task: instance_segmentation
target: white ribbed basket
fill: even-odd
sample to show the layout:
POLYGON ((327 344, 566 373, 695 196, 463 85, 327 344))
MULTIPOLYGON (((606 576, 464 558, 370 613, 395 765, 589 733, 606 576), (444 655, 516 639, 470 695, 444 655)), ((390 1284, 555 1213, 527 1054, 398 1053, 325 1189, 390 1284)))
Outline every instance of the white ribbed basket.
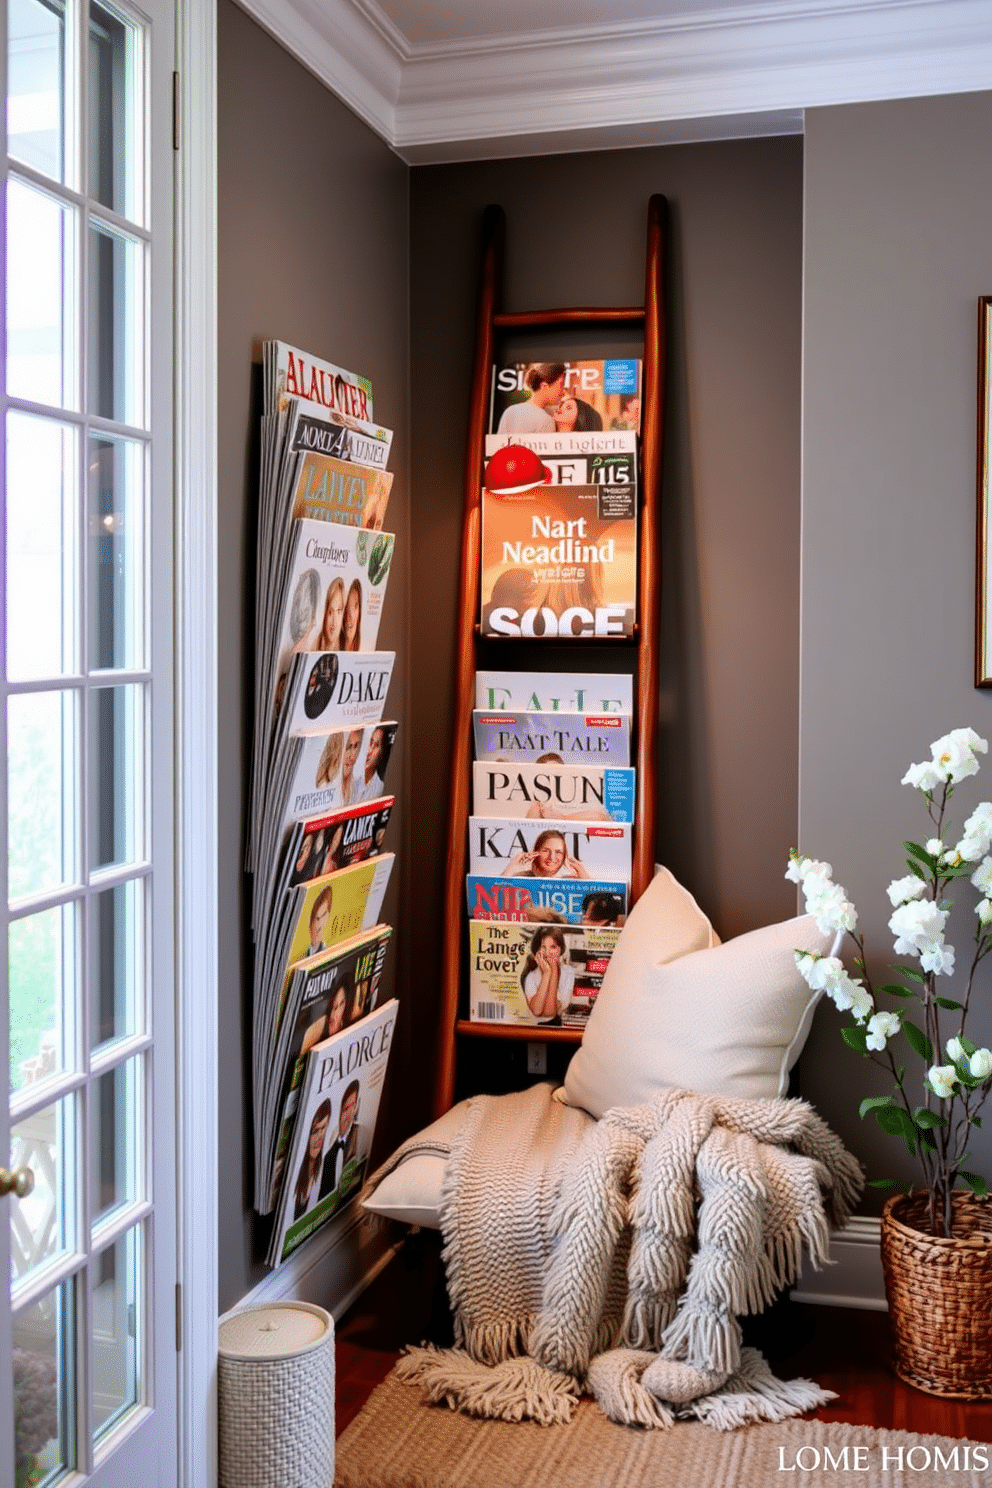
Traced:
POLYGON ((320 1307, 301 1302, 283 1302, 235 1310, 220 1320, 218 1362, 219 1488, 329 1488, 334 1478, 335 1428, 334 1324, 331 1315, 320 1307))

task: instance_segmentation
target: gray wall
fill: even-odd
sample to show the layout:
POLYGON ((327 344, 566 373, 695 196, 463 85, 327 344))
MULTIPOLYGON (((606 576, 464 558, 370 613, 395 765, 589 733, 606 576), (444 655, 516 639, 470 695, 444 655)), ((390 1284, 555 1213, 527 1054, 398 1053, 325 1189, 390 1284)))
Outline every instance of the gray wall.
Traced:
MULTIPOLYGON (((813 111, 806 121, 803 514, 800 772, 800 845, 805 853, 829 860, 859 907, 877 972, 892 955, 886 884, 904 872, 901 841, 929 832, 921 796, 898 783, 909 763, 929 756, 929 742, 950 728, 969 724, 987 739, 992 733, 992 694, 973 688, 976 365, 977 296, 992 292, 992 93, 813 111)), ((912 1175, 912 1163, 901 1145, 855 1115, 860 1096, 888 1086, 878 1071, 841 1045, 838 1014, 830 1006, 819 1010, 801 1072, 802 1091, 869 1162, 871 1177, 912 1175)), ((985 967, 968 1029, 979 1043, 992 1041, 992 1013, 985 967)), ((992 790, 987 774, 961 787, 954 803, 957 824, 992 790)), ((975 1135, 973 1166, 992 1177, 992 1129, 975 1135)), ((966 916, 955 933, 959 962, 966 961, 972 926, 966 916)), ((958 895, 970 914, 975 895, 967 885, 958 895)))
MULTIPOLYGON (((259 1263, 264 1237, 252 1218, 248 1007, 251 967, 243 866, 245 797, 250 756, 258 386, 252 370, 263 338, 283 339, 373 378, 377 418, 395 430, 391 467, 396 471, 387 524, 398 538, 380 637, 381 648, 399 651, 388 703, 401 720, 400 755, 390 767, 399 800, 390 828, 391 845, 401 854, 405 831, 408 726, 403 707, 409 658, 404 641, 409 601, 407 169, 366 127, 229 0, 220 0, 218 7, 218 113, 220 616, 218 709, 222 764, 219 783, 220 919, 220 1304, 227 1309, 266 1273, 259 1263)), ((406 1077, 409 1031, 400 1019, 393 1057, 399 1079, 406 1077)), ((384 917, 396 925, 399 911, 399 874, 393 874, 384 917)))

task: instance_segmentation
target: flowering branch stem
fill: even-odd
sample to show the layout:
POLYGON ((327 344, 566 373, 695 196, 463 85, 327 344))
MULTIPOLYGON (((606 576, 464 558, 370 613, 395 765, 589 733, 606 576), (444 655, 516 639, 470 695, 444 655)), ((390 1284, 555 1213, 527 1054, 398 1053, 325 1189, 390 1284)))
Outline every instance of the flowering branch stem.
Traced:
POLYGON ((928 1193, 931 1233, 951 1235, 953 1223, 952 1191, 959 1179, 980 1195, 988 1191, 984 1179, 964 1168, 973 1127, 981 1124, 977 1114, 992 1089, 992 1050, 971 1044, 964 1033, 979 964, 992 950, 992 802, 982 802, 964 824, 964 833, 956 845, 947 846, 948 808, 957 784, 979 771, 978 755, 988 753, 988 744, 970 729, 954 729, 931 744, 931 759, 909 767, 902 781, 922 794, 934 835, 925 843, 905 842, 907 875, 890 883, 887 894, 894 909, 889 921, 897 956, 917 958, 919 969, 896 965, 901 980, 881 989, 905 1001, 922 1003, 922 1028, 905 1010, 880 1010, 868 970, 863 933, 856 932, 857 910, 833 879, 830 865, 792 853, 786 876, 803 887, 807 909, 824 935, 846 930, 854 943, 857 976, 850 976, 837 956, 796 951, 798 971, 813 989, 826 991, 841 1011, 851 1010, 856 1026, 843 1029, 845 1041, 890 1073, 894 1095, 868 1097, 862 1102, 861 1115, 871 1113, 887 1133, 902 1137, 920 1164, 928 1193), (938 992, 938 977, 950 978, 955 968, 955 950, 944 938, 952 901, 947 892, 956 881, 968 878, 979 893, 974 949, 960 1002, 938 992), (914 1104, 888 1042, 900 1033, 925 1065, 919 1104, 914 1104), (941 1011, 956 1014, 958 1031, 945 1042, 941 1033, 941 1011))

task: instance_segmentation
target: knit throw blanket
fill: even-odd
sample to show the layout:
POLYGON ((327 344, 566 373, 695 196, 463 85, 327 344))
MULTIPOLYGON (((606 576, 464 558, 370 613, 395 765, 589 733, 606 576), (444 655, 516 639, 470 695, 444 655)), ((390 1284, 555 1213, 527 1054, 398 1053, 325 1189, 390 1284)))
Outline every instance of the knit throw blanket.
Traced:
POLYGON ((725 1099, 668 1089, 638 1108, 609 1110, 600 1121, 551 1099, 551 1086, 540 1085, 515 1095, 476 1098, 452 1146, 442 1197, 442 1234, 457 1347, 410 1349, 397 1366, 401 1377, 421 1385, 427 1397, 475 1415, 550 1423, 568 1420, 584 1387, 613 1421, 662 1428, 689 1414, 724 1429, 759 1420, 779 1420, 816 1407, 834 1396, 805 1380, 777 1381, 758 1352, 742 1347, 738 1316, 759 1311, 796 1278, 804 1248, 816 1268, 828 1259, 828 1228, 843 1224, 862 1188, 861 1168, 819 1117, 802 1100, 725 1099))

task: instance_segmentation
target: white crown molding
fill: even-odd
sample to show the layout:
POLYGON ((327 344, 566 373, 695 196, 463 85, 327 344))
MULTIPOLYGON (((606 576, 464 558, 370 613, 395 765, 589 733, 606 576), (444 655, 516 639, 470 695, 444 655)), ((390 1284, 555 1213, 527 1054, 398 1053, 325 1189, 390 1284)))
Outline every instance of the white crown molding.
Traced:
POLYGON ((553 141, 581 136, 584 149, 600 141, 600 131, 626 131, 625 144, 750 134, 767 125, 772 133, 792 129, 805 108, 888 98, 974 91, 992 86, 992 9, 987 0, 812 0, 716 9, 677 18, 546 30, 428 46, 411 44, 373 0, 240 0, 241 4, 407 160, 476 158, 484 154, 518 154, 558 148, 553 141))
POLYGON ((695 138, 691 123, 879 98, 971 90, 992 85, 992 10, 984 0, 938 0, 938 4, 910 2, 867 6, 820 6, 783 16, 768 9, 673 25, 641 24, 617 33, 561 33, 547 40, 516 38, 487 53, 475 48, 449 49, 444 56, 412 57, 405 65, 392 142, 401 155, 425 145, 476 139, 502 140, 517 135, 684 121, 683 138, 695 138))
POLYGON ((558 155, 598 150, 618 150, 651 146, 788 135, 802 135, 804 128, 803 110, 728 114, 707 118, 659 120, 627 125, 609 125, 567 128, 452 141, 441 138, 426 143, 407 145, 397 151, 408 165, 415 165, 545 155, 558 155))

